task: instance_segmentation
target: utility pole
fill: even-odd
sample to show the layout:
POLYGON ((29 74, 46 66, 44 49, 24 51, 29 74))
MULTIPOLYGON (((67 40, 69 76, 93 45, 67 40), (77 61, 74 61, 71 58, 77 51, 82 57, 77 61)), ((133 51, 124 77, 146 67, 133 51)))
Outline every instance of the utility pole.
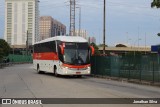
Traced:
POLYGON ((103 26, 103 46, 104 44, 103 49, 103 54, 105 54, 105 47, 106 45, 105 40, 106 36, 105 38, 106 34, 106 0, 104 0, 104 17, 103 21, 104 19, 103 26))
POLYGON ((140 30, 138 26, 138 52, 139 50, 139 43, 140 37, 139 39, 140 30))
POLYGON ((145 34, 145 56, 146 54, 146 32, 145 34))
POLYGON ((79 35, 80 37, 81 25, 81 7, 79 7, 79 35))
POLYGON ((76 35, 75 34, 75 10, 76 0, 70 0, 70 36, 76 35))
POLYGON ((75 7, 79 9, 79 30, 78 34, 80 37, 81 25, 81 7, 75 7))
POLYGON ((29 34, 27 29, 27 33, 26 44, 26 53, 28 56, 28 34, 29 34))

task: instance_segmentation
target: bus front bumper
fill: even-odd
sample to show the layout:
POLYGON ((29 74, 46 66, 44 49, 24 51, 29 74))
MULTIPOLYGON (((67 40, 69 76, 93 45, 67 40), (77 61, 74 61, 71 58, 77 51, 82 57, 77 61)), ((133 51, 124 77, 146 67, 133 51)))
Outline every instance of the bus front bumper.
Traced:
POLYGON ((78 68, 74 68, 62 67, 61 70, 60 75, 90 75, 91 71, 91 68, 90 67, 77 69, 78 68))

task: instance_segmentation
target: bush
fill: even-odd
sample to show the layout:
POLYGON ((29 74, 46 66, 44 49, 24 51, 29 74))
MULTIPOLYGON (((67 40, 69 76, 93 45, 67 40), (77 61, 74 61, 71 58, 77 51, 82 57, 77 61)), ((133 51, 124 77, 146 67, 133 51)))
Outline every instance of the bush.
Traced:
POLYGON ((1 39, 0 40, 0 60, 2 60, 2 58, 9 55, 10 51, 10 46, 9 45, 5 40, 1 39))

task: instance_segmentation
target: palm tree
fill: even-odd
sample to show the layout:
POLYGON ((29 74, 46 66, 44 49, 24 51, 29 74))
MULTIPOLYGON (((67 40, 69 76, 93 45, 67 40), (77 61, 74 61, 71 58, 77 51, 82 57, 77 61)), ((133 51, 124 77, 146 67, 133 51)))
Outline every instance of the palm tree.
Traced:
POLYGON ((153 0, 153 1, 151 4, 152 9, 154 7, 160 8, 160 0, 153 0))
MULTIPOLYGON (((160 0, 153 0, 153 1, 151 4, 152 9, 154 7, 160 8, 160 0)), ((160 36, 160 33, 156 34, 159 36, 160 36)))

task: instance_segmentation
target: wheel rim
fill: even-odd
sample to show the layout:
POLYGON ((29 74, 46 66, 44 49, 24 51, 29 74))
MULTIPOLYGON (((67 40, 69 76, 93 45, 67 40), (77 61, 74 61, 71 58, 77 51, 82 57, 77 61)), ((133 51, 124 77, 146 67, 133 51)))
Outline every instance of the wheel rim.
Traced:
POLYGON ((56 76, 58 76, 56 67, 54 70, 55 77, 56 76))
POLYGON ((40 72, 40 70, 38 66, 37 71, 39 74, 40 72))

